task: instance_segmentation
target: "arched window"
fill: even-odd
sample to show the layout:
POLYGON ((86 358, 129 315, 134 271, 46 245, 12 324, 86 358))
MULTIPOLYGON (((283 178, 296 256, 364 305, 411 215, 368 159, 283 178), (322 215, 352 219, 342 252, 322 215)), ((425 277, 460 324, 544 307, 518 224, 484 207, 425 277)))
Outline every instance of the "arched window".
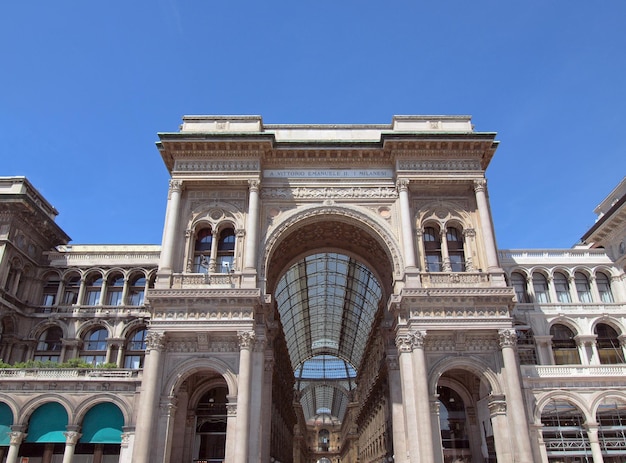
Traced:
POLYGON ((213 236, 211 228, 203 228, 198 231, 194 248, 194 273, 207 273, 209 268, 209 264, 211 252, 213 236))
POLYGON ((533 287, 535 299, 535 302, 540 303, 549 303, 550 299, 548 289, 548 284, 546 279, 544 275, 538 272, 534 272, 532 277, 533 287))
POLYGON ((529 301, 526 280, 525 276, 517 272, 513 272, 511 275, 511 283, 514 289, 517 299, 519 303, 528 303, 529 301))
POLYGON ((463 247, 463 240, 461 232, 456 228, 452 227, 448 227, 446 233, 446 238, 451 268, 451 271, 456 272, 461 272, 465 271, 465 259, 463 247))
POLYGON ((61 328, 56 325, 45 330, 39 337, 34 357, 34 360, 39 361, 44 361, 59 362, 62 345, 62 341, 63 333, 61 328))
POLYGON ((596 274, 596 282, 601 301, 606 303, 610 303, 614 302, 613 294, 612 294, 610 281, 606 274, 600 272, 596 274))
POLYGON ((123 297, 124 279, 123 275, 117 274, 109 277, 107 285, 107 296, 106 303, 107 305, 118 306, 123 304, 123 297))
POLYGON ((612 327, 603 323, 598 323, 595 328, 594 331, 597 336, 596 341, 597 349, 601 365, 602 364, 615 364, 624 363, 624 358, 617 331, 612 327))
POLYGON ((49 274, 44 279, 44 283, 42 299, 42 305, 48 307, 55 305, 58 292, 60 284, 60 279, 58 275, 54 274, 49 274))
POLYGON ((64 283, 63 304, 68 305, 72 305, 78 302, 79 289, 80 290, 81 279, 79 275, 74 274, 70 276, 66 279, 64 283))
POLYGON ((441 245, 440 236, 437 230, 433 227, 425 227, 424 230, 423 237, 426 261, 426 269, 430 272, 438 272, 442 271, 442 264, 441 245))
POLYGON ((124 361, 124 368, 131 369, 138 369, 143 368, 143 364, 145 355, 146 343, 146 331, 145 327, 140 329, 136 330, 128 340, 126 345, 124 361))
POLYGON ((230 228, 226 228, 220 232, 218 243, 217 256, 217 262, 216 273, 229 273, 234 267, 234 253, 236 237, 234 229, 230 228))
POLYGON ((591 291, 589 281, 586 275, 581 272, 575 272, 575 285, 579 301, 584 303, 588 303, 592 302, 591 291))
POLYGON ((106 329, 102 328, 95 328, 88 333, 83 342, 83 349, 81 354, 81 358, 88 363, 90 363, 94 366, 105 363, 106 359, 107 341, 108 333, 106 329))
POLYGON ((554 277, 554 282, 555 290, 558 302, 565 303, 571 303, 571 299, 569 285, 567 277, 563 274, 559 272, 555 272, 554 277))
POLYGON ((90 306, 99 305, 100 301, 103 280, 99 273, 88 278, 86 282, 86 291, 85 295, 84 304, 90 306))
POLYGON ((146 286, 146 279, 143 275, 138 275, 131 278, 129 287, 128 292, 128 304, 134 306, 139 306, 143 305, 144 301, 145 292, 146 286))
POLYGON ((606 399, 598 407, 596 415, 596 421, 599 425, 598 436, 602 452, 604 463, 620 463, 626 461, 626 403, 613 399, 606 399))
POLYGON ((585 427, 584 415, 577 407, 564 400, 551 400, 544 408, 541 415, 542 433, 549 462, 592 462, 591 450, 585 427))
POLYGON ((564 325, 560 324, 555 324, 550 329, 550 333, 552 337, 552 347, 555 365, 577 364, 581 363, 576 341, 575 340, 575 335, 571 329, 564 325))

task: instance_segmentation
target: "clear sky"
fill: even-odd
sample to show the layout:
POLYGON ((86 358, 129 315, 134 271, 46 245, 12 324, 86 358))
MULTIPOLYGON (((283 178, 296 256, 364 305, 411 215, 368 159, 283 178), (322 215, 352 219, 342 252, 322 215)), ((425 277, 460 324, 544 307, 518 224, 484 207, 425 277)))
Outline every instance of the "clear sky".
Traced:
POLYGON ((594 208, 626 174, 626 0, 474 1, 461 0, 407 1, 327 0, 309 1, 167 0, 53 1, 4 1, 0 7, 0 175, 25 175, 60 212, 57 222, 78 244, 160 243, 166 203, 168 174, 154 144, 158 132, 177 132, 183 114, 259 114, 266 123, 390 123, 393 114, 471 115, 477 131, 496 132, 501 143, 487 174, 497 239, 501 248, 570 248, 595 221, 594 208))

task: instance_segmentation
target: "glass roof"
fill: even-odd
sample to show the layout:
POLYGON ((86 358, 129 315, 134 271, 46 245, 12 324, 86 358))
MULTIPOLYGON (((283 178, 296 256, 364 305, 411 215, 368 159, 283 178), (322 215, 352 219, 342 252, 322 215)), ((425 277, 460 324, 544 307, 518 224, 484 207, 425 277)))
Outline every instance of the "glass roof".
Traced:
POLYGON ((315 415, 330 414, 341 421, 349 400, 347 395, 355 386, 356 370, 360 364, 379 304, 382 293, 380 285, 370 270, 358 261, 348 256, 335 253, 318 253, 306 257, 292 266, 279 281, 275 296, 298 389, 306 418, 311 420, 315 415))

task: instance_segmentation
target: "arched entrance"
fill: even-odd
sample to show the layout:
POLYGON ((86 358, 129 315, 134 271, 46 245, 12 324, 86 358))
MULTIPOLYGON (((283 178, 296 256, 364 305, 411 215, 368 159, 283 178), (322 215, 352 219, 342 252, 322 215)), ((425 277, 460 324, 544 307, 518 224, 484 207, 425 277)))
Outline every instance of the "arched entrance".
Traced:
MULTIPOLYGON (((332 214, 314 221, 303 220, 278 239, 267 266, 267 286, 275 301, 275 319, 279 321, 280 333, 275 342, 275 369, 282 372, 274 375, 291 375, 293 387, 291 391, 285 391, 292 399, 291 413, 283 411, 283 417, 294 429, 289 455, 280 444, 270 450, 272 458, 281 462, 352 461, 370 461, 383 459, 393 455, 390 402, 388 398, 388 379, 385 367, 385 343, 382 327, 386 314, 384 308, 390 295, 393 263, 389 250, 382 245, 383 239, 362 223, 332 214)), ((274 392, 274 412, 282 413, 274 392)), ((281 431, 272 425, 272 435, 281 431)))

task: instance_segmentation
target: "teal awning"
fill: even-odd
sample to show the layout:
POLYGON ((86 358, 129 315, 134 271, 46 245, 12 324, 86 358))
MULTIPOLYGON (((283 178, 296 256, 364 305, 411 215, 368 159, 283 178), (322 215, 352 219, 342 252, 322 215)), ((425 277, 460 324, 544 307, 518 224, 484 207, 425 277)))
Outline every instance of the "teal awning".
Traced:
POLYGON ((83 443, 102 444, 120 444, 121 440, 122 428, 124 424, 123 414, 117 406, 111 403, 101 403, 91 408, 86 414, 82 424, 82 436, 79 442, 83 443))
POLYGON ((35 410, 30 418, 25 442, 34 443, 66 443, 66 438, 63 432, 66 432, 68 423, 68 416, 64 407, 57 403, 46 403, 35 410))
POLYGON ((10 445, 10 439, 9 434, 11 431, 11 425, 13 425, 13 414, 9 406, 4 403, 0 403, 0 446, 6 446, 10 445))

